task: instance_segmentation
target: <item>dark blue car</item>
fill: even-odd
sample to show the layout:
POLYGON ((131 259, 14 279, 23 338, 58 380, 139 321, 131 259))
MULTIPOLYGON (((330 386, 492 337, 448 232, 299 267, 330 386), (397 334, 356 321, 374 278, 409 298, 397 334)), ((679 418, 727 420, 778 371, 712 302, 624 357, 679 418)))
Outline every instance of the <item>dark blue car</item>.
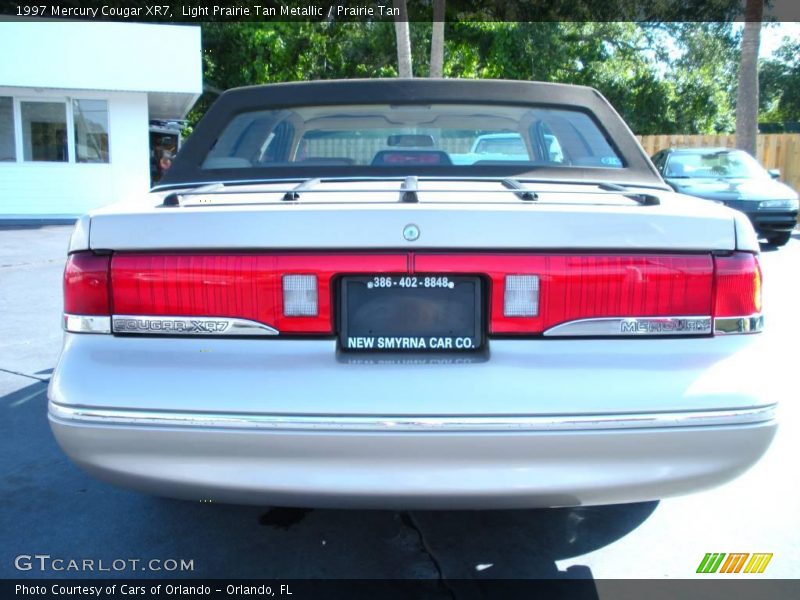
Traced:
POLYGON ((776 245, 785 245, 789 240, 793 229, 797 223, 798 209, 798 195, 793 189, 777 180, 780 174, 777 170, 766 171, 751 155, 743 151, 725 148, 683 148, 661 150, 652 157, 653 162, 669 185, 678 192, 722 203, 747 214, 759 236, 776 245))

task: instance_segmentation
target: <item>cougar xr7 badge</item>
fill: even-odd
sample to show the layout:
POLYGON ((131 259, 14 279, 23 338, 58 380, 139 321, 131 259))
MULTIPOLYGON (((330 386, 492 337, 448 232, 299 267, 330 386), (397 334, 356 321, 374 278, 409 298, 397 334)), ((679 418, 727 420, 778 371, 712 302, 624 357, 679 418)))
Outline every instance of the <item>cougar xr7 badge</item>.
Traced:
POLYGON ((165 318, 144 318, 116 317, 113 321, 114 331, 120 333, 162 333, 185 334, 208 334, 225 332, 229 325, 229 321, 224 320, 165 318))

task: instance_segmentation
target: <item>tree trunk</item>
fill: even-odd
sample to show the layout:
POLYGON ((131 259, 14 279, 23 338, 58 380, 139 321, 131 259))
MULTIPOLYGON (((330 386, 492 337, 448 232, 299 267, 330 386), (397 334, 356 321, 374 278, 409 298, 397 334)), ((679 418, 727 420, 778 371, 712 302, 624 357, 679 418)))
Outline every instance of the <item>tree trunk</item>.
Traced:
POLYGON ((763 0, 747 0, 745 11, 745 22, 742 36, 740 66, 738 79, 736 113, 736 147, 755 156, 758 124, 759 89, 758 76, 758 59, 760 40, 761 21, 763 14, 763 0))
POLYGON ((433 16, 431 44, 430 67, 430 77, 435 78, 441 78, 443 74, 444 31, 445 9, 445 0, 433 0, 433 16))
POLYGON ((398 75, 402 78, 409 78, 413 77, 410 41, 410 34, 407 8, 405 0, 393 0, 393 4, 395 8, 399 9, 399 16, 395 18, 395 24, 396 40, 398 63, 398 75))

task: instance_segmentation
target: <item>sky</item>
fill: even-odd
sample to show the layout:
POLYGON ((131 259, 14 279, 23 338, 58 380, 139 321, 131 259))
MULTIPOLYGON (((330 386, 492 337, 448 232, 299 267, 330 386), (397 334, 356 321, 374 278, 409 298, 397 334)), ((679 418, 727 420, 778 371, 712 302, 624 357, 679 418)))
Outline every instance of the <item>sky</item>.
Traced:
MULTIPOLYGON (((783 22, 775 24, 769 24, 762 27, 759 56, 762 58, 769 58, 780 45, 784 36, 787 36, 796 40, 800 39, 800 22, 783 22)), ((743 24, 738 23, 734 26, 738 28, 743 27, 743 24)))

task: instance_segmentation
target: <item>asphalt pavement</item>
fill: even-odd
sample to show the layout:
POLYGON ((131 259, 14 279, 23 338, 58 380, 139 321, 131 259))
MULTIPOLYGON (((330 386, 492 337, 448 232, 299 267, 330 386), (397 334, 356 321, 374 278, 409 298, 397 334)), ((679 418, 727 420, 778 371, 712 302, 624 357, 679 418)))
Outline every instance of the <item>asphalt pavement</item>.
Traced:
MULTIPOLYGON (((151 497, 123 490, 90 478, 63 455, 53 439, 46 420, 46 387, 60 351, 61 277, 70 227, 61 226, 0 228, 0 469, 0 577, 98 577, 121 576, 229 578, 234 577, 295 578, 691 578, 706 552, 769 552, 775 555, 762 577, 793 578, 800 576, 800 512, 797 507, 800 496, 800 410, 797 387, 787 386, 781 401, 781 426, 770 451, 753 469, 727 485, 688 496, 638 504, 546 510, 488 511, 371 511, 309 510, 205 504, 151 497), (17 570, 15 557, 39 553, 65 559, 140 560, 136 567, 108 572, 17 570), (192 561, 185 571, 167 571, 168 559, 192 561), (138 566, 160 559, 161 571, 138 566)), ((778 360, 789 369, 797 368, 795 313, 800 305, 800 234, 782 249, 766 248, 762 255, 767 331, 778 360)), ((759 373, 743 373, 742 377, 759 377, 759 373)))

